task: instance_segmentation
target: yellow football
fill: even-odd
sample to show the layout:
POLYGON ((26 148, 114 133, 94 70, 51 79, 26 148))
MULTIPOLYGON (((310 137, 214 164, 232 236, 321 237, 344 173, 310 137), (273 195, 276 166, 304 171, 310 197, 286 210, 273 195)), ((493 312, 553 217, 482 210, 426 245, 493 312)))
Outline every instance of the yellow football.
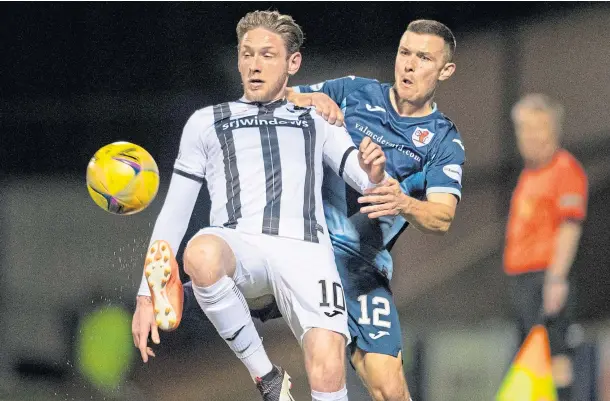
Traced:
POLYGON ((101 148, 94 154, 87 167, 86 180, 89 193, 94 202, 103 209, 113 214, 126 215, 133 214, 143 210, 153 201, 157 193, 159 185, 159 174, 157 165, 153 157, 143 147, 127 142, 114 142, 101 148))

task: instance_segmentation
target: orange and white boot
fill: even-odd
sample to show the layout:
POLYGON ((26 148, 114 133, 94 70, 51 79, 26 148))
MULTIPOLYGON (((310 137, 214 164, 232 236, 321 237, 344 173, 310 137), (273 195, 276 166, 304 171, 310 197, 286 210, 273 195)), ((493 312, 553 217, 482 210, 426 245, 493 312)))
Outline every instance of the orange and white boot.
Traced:
POLYGON ((170 246, 165 240, 157 240, 152 243, 148 250, 145 261, 144 271, 151 294, 154 310, 155 320, 158 327, 165 331, 171 331, 177 328, 181 320, 183 309, 183 298, 184 300, 183 287, 179 275, 179 268, 170 246))

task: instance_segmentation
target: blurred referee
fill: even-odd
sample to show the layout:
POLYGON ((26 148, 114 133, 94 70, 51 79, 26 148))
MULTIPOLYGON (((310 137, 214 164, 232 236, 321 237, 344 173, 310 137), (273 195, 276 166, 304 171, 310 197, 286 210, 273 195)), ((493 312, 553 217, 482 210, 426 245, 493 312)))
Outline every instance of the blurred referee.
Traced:
POLYGON ((570 321, 570 292, 568 276, 577 251, 587 207, 588 186, 586 173, 574 156, 559 146, 563 117, 563 107, 553 99, 541 94, 529 94, 520 99, 513 107, 512 116, 519 150, 525 165, 512 196, 506 234, 504 257, 504 271, 510 278, 510 294, 520 332, 522 342, 534 324, 544 323, 549 333, 552 358, 553 379, 557 388, 560 401, 569 401, 573 375, 569 348, 566 343, 566 336, 570 321))

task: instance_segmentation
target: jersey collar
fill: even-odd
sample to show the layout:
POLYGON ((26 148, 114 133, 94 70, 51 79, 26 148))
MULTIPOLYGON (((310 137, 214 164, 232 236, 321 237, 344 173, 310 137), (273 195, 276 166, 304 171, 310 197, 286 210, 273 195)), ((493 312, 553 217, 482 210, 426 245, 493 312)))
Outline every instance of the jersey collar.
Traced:
POLYGON ((390 115, 394 121, 408 123, 418 123, 428 121, 436 117, 439 113, 436 103, 433 103, 433 110, 427 115, 419 117, 405 117, 398 114, 392 105, 390 98, 390 92, 392 85, 390 84, 385 84, 383 87, 384 97, 384 101, 386 105, 386 110, 389 110, 390 115))
POLYGON ((266 106, 264 107, 271 109, 275 109, 287 104, 287 100, 284 98, 280 99, 270 102, 266 103, 256 102, 249 101, 245 96, 242 96, 238 101, 238 102, 246 104, 255 105, 258 107, 266 106))

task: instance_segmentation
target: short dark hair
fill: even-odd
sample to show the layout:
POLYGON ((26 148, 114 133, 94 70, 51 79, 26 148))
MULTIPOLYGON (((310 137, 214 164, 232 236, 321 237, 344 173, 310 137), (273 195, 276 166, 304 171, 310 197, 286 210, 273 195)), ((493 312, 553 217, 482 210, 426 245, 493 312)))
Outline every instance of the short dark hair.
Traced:
POLYGON ((299 51, 304 41, 304 35, 301 28, 290 15, 281 14, 277 11, 254 11, 246 14, 239 22, 236 29, 239 44, 246 33, 251 30, 258 28, 263 28, 280 35, 284 40, 288 54, 289 55, 299 51))
POLYGON ((421 19, 410 22, 407 28, 407 32, 411 32, 419 34, 430 34, 442 38, 448 48, 447 55, 447 63, 452 61, 456 46, 456 40, 451 30, 446 25, 434 20, 421 19))

